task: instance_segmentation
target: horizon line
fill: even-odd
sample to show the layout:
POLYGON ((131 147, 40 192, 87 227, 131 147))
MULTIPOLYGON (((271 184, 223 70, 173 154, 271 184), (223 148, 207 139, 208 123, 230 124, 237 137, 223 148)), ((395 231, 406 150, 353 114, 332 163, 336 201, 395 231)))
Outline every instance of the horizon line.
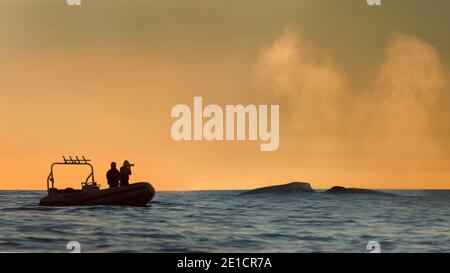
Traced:
MULTIPOLYGON (((258 188, 249 188, 247 189, 196 189, 174 190, 156 190, 156 192, 189 192, 210 191, 246 191, 256 189, 258 188)), ((431 190, 429 191, 438 190, 449 190, 450 192, 450 188, 361 188, 359 189, 380 190, 420 190, 424 191, 431 190)), ((1 189, 0 187, 0 191, 47 191, 47 189, 1 189)), ((318 188, 314 190, 327 190, 331 188, 332 187, 328 188, 318 188)), ((359 188, 357 187, 345 187, 348 188, 359 188)), ((261 186, 263 187, 258 187, 260 188, 265 187, 267 186, 261 186)), ((103 189, 107 189, 109 188, 105 188, 103 189)), ((335 185, 338 186, 340 185, 335 185)))

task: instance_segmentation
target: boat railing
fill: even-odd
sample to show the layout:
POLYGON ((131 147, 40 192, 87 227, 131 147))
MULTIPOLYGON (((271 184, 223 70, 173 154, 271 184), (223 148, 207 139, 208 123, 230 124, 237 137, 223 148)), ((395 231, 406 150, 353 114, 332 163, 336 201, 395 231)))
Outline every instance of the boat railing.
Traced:
POLYGON ((77 155, 73 159, 72 156, 67 157, 63 156, 63 161, 61 162, 55 162, 51 164, 51 169, 47 179, 47 190, 54 189, 54 181, 55 183, 54 174, 54 166, 59 165, 74 165, 89 166, 90 168, 90 173, 82 184, 83 185, 92 185, 96 184, 94 176, 94 169, 91 163, 90 164, 91 159, 86 159, 83 155, 80 159, 77 155))

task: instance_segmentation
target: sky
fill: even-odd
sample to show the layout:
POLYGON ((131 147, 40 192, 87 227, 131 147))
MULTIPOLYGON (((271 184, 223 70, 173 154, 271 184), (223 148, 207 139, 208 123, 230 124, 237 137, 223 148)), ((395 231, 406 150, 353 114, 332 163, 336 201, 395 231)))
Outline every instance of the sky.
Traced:
MULTIPOLYGON (((83 155, 91 159, 95 167, 97 181, 106 187, 105 175, 111 161, 121 162, 126 159, 136 164, 131 181, 150 181, 157 190, 245 189, 294 181, 309 181, 314 188, 328 188, 335 185, 381 189, 450 189, 450 38, 448 34, 450 1, 386 0, 378 7, 369 7, 364 0, 248 0, 244 1, 194 0, 187 1, 161 0, 82 0, 82 6, 68 6, 64 0, 0 0, 0 189, 45 189, 50 164, 66 155, 83 155), (175 120, 170 115, 172 107, 178 104, 193 105, 193 96, 202 96, 204 104, 257 104, 280 105, 280 147, 274 152, 261 152, 258 142, 245 141, 211 142, 206 141, 176 142, 171 137, 171 126, 175 120)), ((77 187, 87 174, 87 169, 60 168, 55 175, 57 187, 77 187)))

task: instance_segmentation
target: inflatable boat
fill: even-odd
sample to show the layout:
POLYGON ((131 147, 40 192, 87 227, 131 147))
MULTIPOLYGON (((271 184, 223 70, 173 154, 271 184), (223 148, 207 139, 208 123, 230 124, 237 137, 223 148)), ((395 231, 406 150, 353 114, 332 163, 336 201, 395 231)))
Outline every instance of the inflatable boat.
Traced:
POLYGON ((88 159, 75 157, 73 160, 71 156, 67 159, 63 157, 64 162, 56 162, 51 165, 51 169, 47 181, 47 189, 48 195, 40 200, 39 206, 83 206, 106 205, 129 206, 146 206, 153 198, 155 194, 155 190, 151 184, 146 182, 133 183, 129 185, 106 189, 100 189, 100 185, 97 184, 94 179, 94 170, 88 159), (55 188, 54 171, 55 165, 84 165, 90 167, 90 174, 82 184, 82 189, 77 189, 70 188, 62 189, 55 188))

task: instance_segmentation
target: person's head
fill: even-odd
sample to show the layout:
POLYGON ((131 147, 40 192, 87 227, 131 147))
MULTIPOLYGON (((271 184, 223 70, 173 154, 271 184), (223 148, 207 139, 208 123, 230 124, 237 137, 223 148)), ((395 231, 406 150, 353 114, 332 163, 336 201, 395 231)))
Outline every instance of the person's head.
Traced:
POLYGON ((111 167, 112 169, 116 169, 116 162, 111 162, 111 167))
POLYGON ((123 166, 126 167, 130 167, 130 164, 128 160, 126 160, 123 162, 123 166))

